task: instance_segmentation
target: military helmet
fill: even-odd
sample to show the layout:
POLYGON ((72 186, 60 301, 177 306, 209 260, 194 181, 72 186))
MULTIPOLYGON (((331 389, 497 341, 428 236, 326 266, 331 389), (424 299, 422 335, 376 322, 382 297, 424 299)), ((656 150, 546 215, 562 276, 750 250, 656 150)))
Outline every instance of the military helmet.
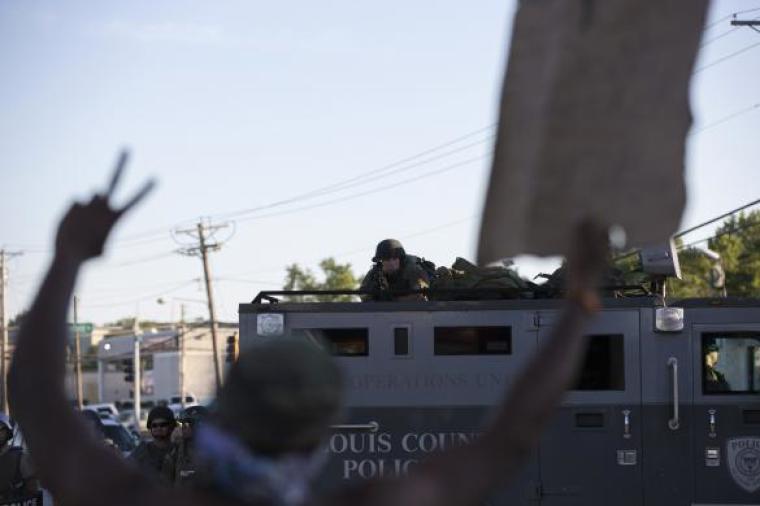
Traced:
POLYGON ((395 258, 404 258, 406 254, 401 242, 395 239, 386 239, 379 242, 376 248, 376 253, 372 260, 374 262, 379 262, 384 259, 395 258))
POLYGON ((172 429, 176 426, 176 422, 175 418, 174 413, 171 409, 165 406, 156 406, 150 410, 148 415, 147 422, 147 427, 151 428, 153 421, 159 419, 164 419, 169 425, 172 429))

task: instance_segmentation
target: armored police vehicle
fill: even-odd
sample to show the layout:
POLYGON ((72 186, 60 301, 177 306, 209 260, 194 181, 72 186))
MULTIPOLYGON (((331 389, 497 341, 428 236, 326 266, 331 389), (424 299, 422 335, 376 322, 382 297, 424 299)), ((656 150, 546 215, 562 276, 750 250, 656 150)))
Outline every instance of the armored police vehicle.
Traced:
MULTIPOLYGON (((659 296, 608 298, 588 329, 590 344, 577 385, 568 392, 522 474, 489 502, 495 505, 654 505, 760 504, 760 301, 726 298, 672 301, 664 307, 659 296)), ((533 354, 546 342, 562 301, 542 299, 373 302, 369 303, 279 302, 275 292, 262 292, 252 303, 239 305, 241 349, 260 339, 294 334, 323 340, 346 373, 347 420, 335 428, 327 444, 330 459, 323 482, 331 484, 403 474, 428 455, 477 438, 491 407, 497 404, 533 354)))

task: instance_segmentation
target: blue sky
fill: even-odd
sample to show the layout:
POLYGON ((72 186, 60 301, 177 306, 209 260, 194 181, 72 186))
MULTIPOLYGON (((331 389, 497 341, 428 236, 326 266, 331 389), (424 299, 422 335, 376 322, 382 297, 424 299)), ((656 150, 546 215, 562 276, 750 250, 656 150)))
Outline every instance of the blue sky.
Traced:
MULTIPOLYGON (((124 198, 147 177, 156 176, 161 183, 150 199, 121 223, 104 259, 90 264, 78 287, 81 319, 102 322, 139 313, 142 318, 176 318, 179 304, 157 305, 156 298, 202 299, 200 260, 173 253, 179 246, 170 231, 190 226, 202 216, 225 222, 231 213, 256 208, 368 173, 475 131, 457 144, 392 169, 395 174, 359 179, 363 184, 278 207, 236 216, 235 226, 219 232, 220 240, 232 236, 211 259, 219 315, 235 321, 237 304, 251 299, 259 290, 279 287, 289 262, 313 267, 327 255, 352 263, 357 274, 367 269, 375 242, 386 237, 400 237, 410 251, 447 265, 457 256, 473 257, 479 212, 487 176, 491 129, 496 112, 515 2, 389 1, 377 6, 347 1, 315 2, 60 2, 0 0, 0 170, 3 192, 0 202, 0 245, 26 253, 10 263, 9 311, 12 316, 28 304, 49 257, 54 225, 70 201, 104 185, 120 146, 130 146, 134 155, 121 191, 124 198)), ((760 107, 691 136, 687 162, 688 205, 682 222, 684 228, 759 197, 760 189, 756 156, 760 107)), ((760 102, 759 48, 754 48, 696 74, 691 87, 696 130, 760 102)), ((725 19, 706 30, 697 68, 760 41, 760 34, 746 28, 733 30, 725 19)), ((739 10, 760 8, 760 0, 716 0, 707 25, 739 10)), ((518 264, 526 276, 545 266, 528 259, 518 264)), ((187 301, 189 317, 205 314, 202 304, 187 301)), ((689 237, 696 240, 709 234, 708 228, 689 237)))

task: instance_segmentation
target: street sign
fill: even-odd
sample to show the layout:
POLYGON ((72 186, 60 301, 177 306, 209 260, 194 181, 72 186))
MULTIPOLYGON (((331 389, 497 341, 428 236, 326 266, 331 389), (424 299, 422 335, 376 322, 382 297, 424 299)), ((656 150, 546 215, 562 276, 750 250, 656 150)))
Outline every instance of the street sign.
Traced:
POLYGON ((76 325, 69 323, 69 329, 71 333, 76 333, 77 331, 81 334, 91 334, 94 327, 92 323, 79 323, 76 325))

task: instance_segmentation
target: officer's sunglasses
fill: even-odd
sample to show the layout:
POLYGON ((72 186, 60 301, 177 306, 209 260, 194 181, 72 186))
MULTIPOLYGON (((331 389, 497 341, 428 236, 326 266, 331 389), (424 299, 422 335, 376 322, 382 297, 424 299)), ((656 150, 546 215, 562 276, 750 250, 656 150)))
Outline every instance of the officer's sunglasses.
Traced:
POLYGON ((154 422, 156 423, 152 423, 150 427, 151 429, 162 428, 167 428, 171 426, 172 425, 168 422, 154 422))

